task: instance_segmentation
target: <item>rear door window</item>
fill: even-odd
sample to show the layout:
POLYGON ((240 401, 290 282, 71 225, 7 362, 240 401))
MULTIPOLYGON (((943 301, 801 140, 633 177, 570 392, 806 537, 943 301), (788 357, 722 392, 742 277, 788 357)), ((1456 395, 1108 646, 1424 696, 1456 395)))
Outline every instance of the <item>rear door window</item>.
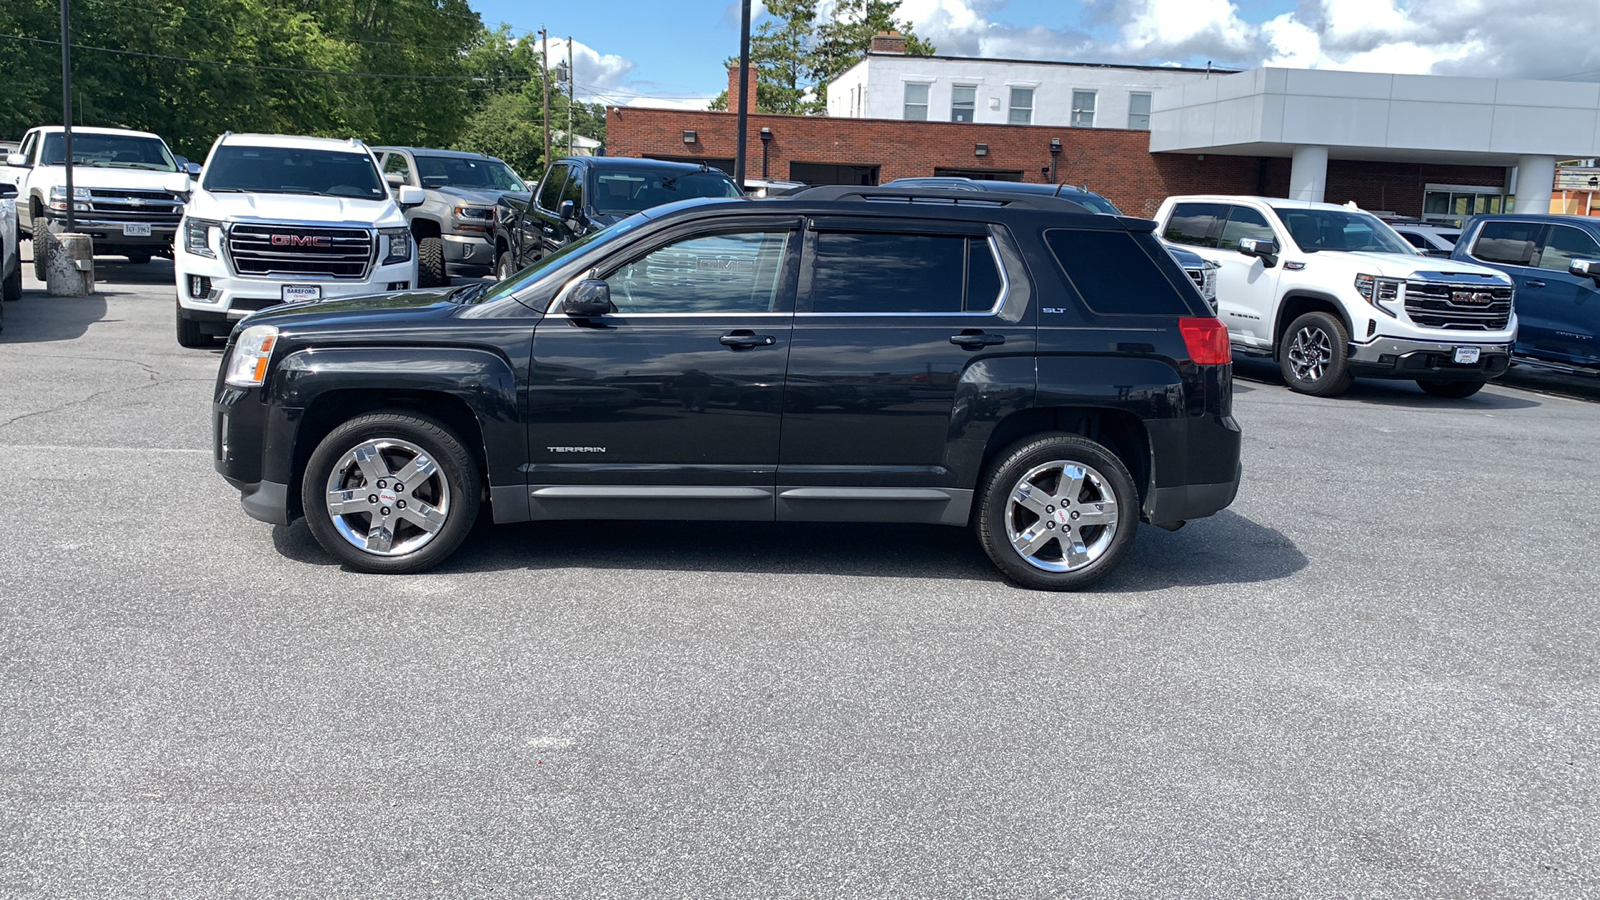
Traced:
POLYGON ((1485 262, 1505 265, 1531 266, 1538 240, 1545 226, 1541 223, 1490 221, 1485 223, 1478 233, 1471 251, 1472 256, 1485 262))
MULTIPOLYGON (((1067 280, 1076 290, 1089 310, 1100 315, 1194 315, 1189 304, 1152 257, 1131 233, 1119 231, 1053 229, 1045 232, 1045 239, 1067 280)), ((1167 254, 1167 262, 1176 271, 1176 265, 1167 254)))
POLYGON ((1162 236, 1171 243, 1207 247, 1216 247, 1222 223, 1227 218, 1227 206, 1219 203, 1181 203, 1174 205, 1162 236))
POLYGON ((996 306, 1001 292, 1001 277, 986 239, 973 236, 821 231, 816 233, 810 312, 874 314, 905 313, 949 314, 966 311, 985 312, 996 306))

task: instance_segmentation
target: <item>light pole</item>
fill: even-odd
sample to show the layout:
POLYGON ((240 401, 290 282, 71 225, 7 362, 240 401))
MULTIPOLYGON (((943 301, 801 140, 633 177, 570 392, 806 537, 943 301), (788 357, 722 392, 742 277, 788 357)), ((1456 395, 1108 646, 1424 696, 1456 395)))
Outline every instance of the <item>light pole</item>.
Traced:
POLYGON ((73 163, 72 102, 71 98, 70 25, 68 0, 60 0, 60 36, 62 55, 62 81, 63 137, 65 157, 66 232, 75 232, 73 163))
POLYGON ((736 154, 734 162, 734 179, 742 192, 744 188, 746 153, 746 133, 749 101, 748 92, 750 50, 751 0, 742 0, 741 7, 740 59, 739 86, 739 103, 737 113, 737 125, 736 154))

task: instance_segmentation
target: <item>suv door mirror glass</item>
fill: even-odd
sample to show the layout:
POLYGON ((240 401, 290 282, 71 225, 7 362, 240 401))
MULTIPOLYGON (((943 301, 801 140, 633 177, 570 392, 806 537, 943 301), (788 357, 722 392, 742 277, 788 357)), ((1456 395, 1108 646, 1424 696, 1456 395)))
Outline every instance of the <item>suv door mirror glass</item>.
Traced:
POLYGON ((1571 261, 1568 268, 1569 274, 1581 277, 1587 277, 1595 280, 1600 285, 1600 261, 1587 259, 1577 259, 1571 261))
POLYGON ((562 308, 565 315, 575 318, 589 318, 609 314, 615 309, 611 301, 609 284, 603 280, 589 279, 581 282, 571 291, 563 301, 562 308))
POLYGON ((6 155, 5 164, 12 167, 27 167, 27 159, 26 155, 20 152, 13 152, 6 155))

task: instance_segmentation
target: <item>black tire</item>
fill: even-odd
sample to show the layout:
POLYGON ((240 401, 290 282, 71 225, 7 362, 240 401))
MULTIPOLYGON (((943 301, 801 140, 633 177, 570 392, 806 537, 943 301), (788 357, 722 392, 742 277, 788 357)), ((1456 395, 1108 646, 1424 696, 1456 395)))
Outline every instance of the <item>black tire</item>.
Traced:
POLYGON ((148 264, 152 258, 152 253, 148 251, 132 251, 125 254, 130 264, 148 264))
POLYGON ((1481 381, 1446 381, 1418 380, 1417 384, 1426 393, 1435 397, 1449 399, 1461 399, 1469 397, 1480 391, 1485 383, 1481 381))
POLYGON ((1345 393, 1353 381, 1348 360, 1349 333, 1341 321, 1329 313, 1317 311, 1304 314, 1293 321, 1282 337, 1278 353, 1281 372, 1290 390, 1315 396, 1330 397, 1345 393))
POLYGON ((185 348, 196 349, 212 346, 213 338, 203 332, 199 322, 185 317, 180 306, 176 314, 176 338, 179 345, 185 348))
POLYGON ((501 253, 497 261, 495 277, 497 281, 505 281, 517 271, 511 254, 509 251, 501 253))
POLYGON ((459 437, 439 422, 401 411, 384 411, 356 417, 337 427, 318 445, 307 464, 301 489, 302 503, 311 532, 322 547, 355 569, 380 574, 418 573, 439 564, 459 547, 478 517, 481 481, 477 464, 459 437), (433 463, 411 486, 393 480, 425 456, 433 463), (329 511, 329 499, 337 490, 351 508, 337 515, 329 511), (355 461, 358 447, 376 451, 364 463, 355 461), (388 529, 374 529, 373 524, 382 521, 388 529), (431 531, 423 523, 435 523, 431 531))
POLYGON ((418 264, 418 287, 426 288, 446 286, 449 282, 445 267, 443 242, 441 237, 427 237, 417 240, 418 264))
POLYGON ((20 300, 22 295, 22 267, 19 253, 18 255, 17 264, 9 274, 7 274, 0 288, 0 298, 7 302, 14 302, 20 300))
POLYGON ((1025 588, 1067 592, 1088 587, 1112 572, 1129 552, 1138 527, 1140 503, 1134 483, 1122 461, 1104 446, 1077 435, 1053 434, 1029 438, 1011 446, 997 457, 981 483, 975 527, 980 544, 1003 575, 1025 588), (1069 466, 1080 473, 1078 494, 1070 498, 1059 495, 1066 487, 1069 466), (1014 542, 1025 540, 1040 523, 1047 529, 1037 533, 1031 556, 1014 542), (1060 536, 1074 536, 1082 559, 1073 560, 1060 536), (1080 518, 1110 518, 1105 524, 1080 525, 1080 518), (1027 484, 1029 500, 1020 499, 1027 484))
POLYGON ((45 249, 47 242, 42 233, 44 229, 39 229, 32 241, 32 262, 35 279, 42 282, 47 281, 47 268, 48 258, 45 249))

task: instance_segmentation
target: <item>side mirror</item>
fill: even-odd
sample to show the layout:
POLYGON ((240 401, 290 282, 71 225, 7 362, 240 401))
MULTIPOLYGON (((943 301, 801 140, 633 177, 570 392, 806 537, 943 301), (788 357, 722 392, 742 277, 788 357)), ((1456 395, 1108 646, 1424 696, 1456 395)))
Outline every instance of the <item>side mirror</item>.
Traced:
POLYGON ((403 185, 398 188, 397 197, 397 202, 402 209, 407 209, 422 205, 425 200, 425 193, 421 188, 409 185, 403 185))
POLYGON ((12 167, 28 167, 26 154, 18 152, 14 152, 7 155, 5 161, 6 165, 12 167))
POLYGON ((192 178, 198 178, 202 171, 202 167, 200 163, 190 161, 184 164, 183 171, 192 178))
POLYGON ((573 221, 577 220, 577 211, 575 202, 571 200, 562 200, 558 205, 557 213, 560 220, 564 222, 573 221))
POLYGON ((614 312, 615 308, 611 301, 608 282, 588 278, 576 285, 563 301, 562 308, 565 315, 575 318, 591 318, 614 312))
POLYGON ((1568 270, 1570 274, 1580 277, 1587 277, 1592 279, 1600 286, 1600 261, 1592 260, 1578 259, 1570 262, 1568 270))
POLYGON ((162 180, 163 189, 171 193, 187 196, 193 190, 190 175, 181 171, 177 173, 165 176, 162 180))
POLYGON ((18 188, 13 184, 0 182, 0 200, 7 200, 14 199, 19 195, 18 188))
POLYGON ((1266 267, 1274 267, 1277 263, 1277 258, 1280 248, 1275 240, 1270 240, 1247 238, 1242 238, 1239 242, 1238 249, 1241 254, 1248 256, 1262 259, 1266 267))

